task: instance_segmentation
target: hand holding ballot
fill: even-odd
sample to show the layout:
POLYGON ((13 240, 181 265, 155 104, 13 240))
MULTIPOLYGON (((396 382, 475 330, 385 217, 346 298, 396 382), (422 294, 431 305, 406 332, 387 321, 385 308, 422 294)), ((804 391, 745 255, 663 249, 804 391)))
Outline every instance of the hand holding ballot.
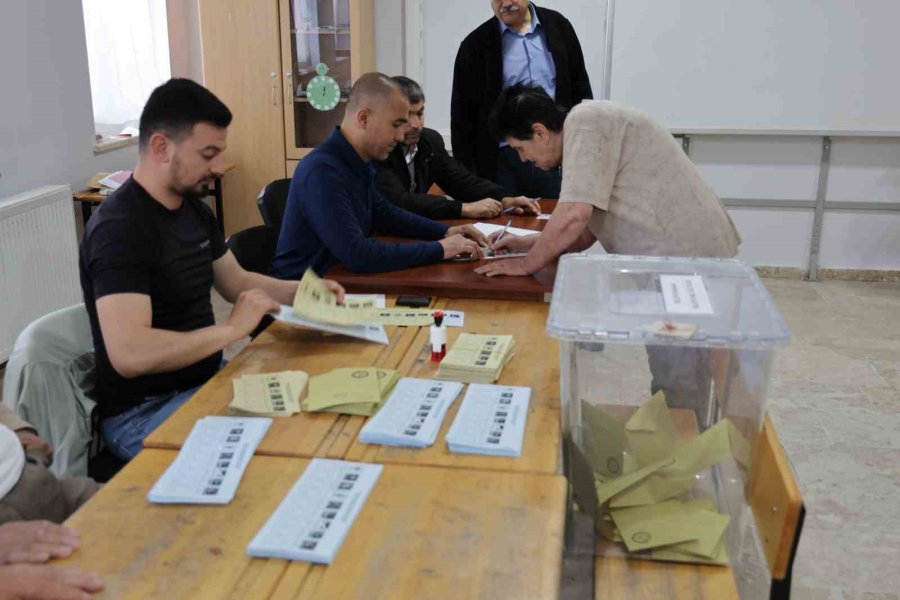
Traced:
POLYGON ((373 308, 375 304, 374 298, 345 300, 343 288, 334 281, 320 279, 312 269, 307 269, 297 289, 294 300, 293 309, 295 314, 316 321, 338 325, 353 325, 366 321, 369 315, 369 309, 373 308))

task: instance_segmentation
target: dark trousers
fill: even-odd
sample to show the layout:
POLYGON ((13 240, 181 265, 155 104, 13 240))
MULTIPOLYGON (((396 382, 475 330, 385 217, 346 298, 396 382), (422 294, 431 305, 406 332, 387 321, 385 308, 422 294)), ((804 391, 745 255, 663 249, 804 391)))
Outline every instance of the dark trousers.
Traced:
POLYGON ((499 151, 495 181, 516 196, 520 195, 532 198, 538 198, 559 199, 561 183, 561 175, 559 169, 544 171, 536 166, 531 162, 524 162, 520 160, 517 152, 508 146, 504 146, 499 151))

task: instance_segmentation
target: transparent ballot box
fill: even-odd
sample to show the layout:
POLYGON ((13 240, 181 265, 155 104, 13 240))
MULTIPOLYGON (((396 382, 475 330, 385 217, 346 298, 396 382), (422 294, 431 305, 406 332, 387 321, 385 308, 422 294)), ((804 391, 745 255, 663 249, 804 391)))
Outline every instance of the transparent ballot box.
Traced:
POLYGON ((582 523, 592 521, 597 535, 596 553, 654 560, 724 565, 759 581, 767 578, 751 571, 765 566, 748 500, 750 477, 765 413, 767 389, 776 348, 789 342, 789 331, 753 268, 737 260, 573 254, 560 259, 547 326, 549 335, 560 340, 562 429, 565 471, 571 483, 573 506, 582 523))

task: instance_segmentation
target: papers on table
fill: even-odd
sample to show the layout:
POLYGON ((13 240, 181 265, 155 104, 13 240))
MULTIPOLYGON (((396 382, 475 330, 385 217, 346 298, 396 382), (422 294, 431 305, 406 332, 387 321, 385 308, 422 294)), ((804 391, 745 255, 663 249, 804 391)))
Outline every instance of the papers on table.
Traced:
POLYGON ((373 298, 361 299, 345 298, 343 304, 338 304, 336 294, 330 291, 312 269, 307 269, 297 289, 293 304, 294 314, 313 321, 335 325, 356 325, 368 321, 371 310, 376 305, 373 298))
POLYGON ((228 408, 237 413, 257 416, 280 417, 290 416, 301 411, 300 400, 308 381, 308 375, 302 371, 285 371, 273 373, 245 375, 233 380, 234 398, 228 408))
POLYGON ((345 294, 345 304, 349 301, 366 301, 370 300, 374 302, 374 308, 385 308, 386 304, 386 299, 384 294, 345 294))
POLYGON ((498 379, 503 368, 514 355, 515 342, 513 335, 482 335, 466 333, 461 333, 442 361, 436 375, 439 379, 447 379, 472 383, 493 383, 498 379))
POLYGON ((365 424, 360 432, 359 439, 364 443, 422 448, 433 445, 447 411, 463 387, 460 383, 444 381, 403 378, 396 386, 389 399, 376 415, 365 424))
MULTIPOLYGON (((480 223, 474 223, 474 227, 486 236, 489 236, 495 232, 504 230, 504 226, 495 224, 485 223, 478 222, 480 223)), ((507 234, 513 234, 519 236, 537 235, 541 231, 510 227, 507 230, 507 234)))
POLYGON ((396 370, 369 368, 341 368, 313 377, 309 384, 309 392, 302 404, 304 410, 311 412, 332 412, 363 416, 370 416, 376 412, 394 387, 400 375, 396 370))
POLYGON ((282 305, 278 314, 273 315, 276 319, 292 325, 305 327, 326 332, 344 335, 386 345, 389 341, 383 325, 377 324, 339 325, 326 324, 305 318, 296 314, 291 306, 282 305))
MULTIPOLYGON (((434 324, 434 309, 421 309, 397 307, 373 311, 373 321, 383 325, 406 326, 429 326, 434 324)), ((444 316, 443 325, 450 327, 462 327, 464 323, 464 311, 447 311, 441 310, 444 316)))
POLYGON ((327 564, 332 562, 384 468, 380 465, 314 458, 276 510, 249 544, 247 554, 254 557, 287 559, 327 564))
POLYGON ((147 500, 157 503, 227 504, 233 499, 244 471, 257 446, 273 421, 267 418, 209 416, 197 421, 177 457, 149 492, 147 500))
POLYGON ((448 446, 451 452, 514 457, 520 456, 528 411, 531 389, 527 387, 470 384, 457 415, 446 436, 448 446))

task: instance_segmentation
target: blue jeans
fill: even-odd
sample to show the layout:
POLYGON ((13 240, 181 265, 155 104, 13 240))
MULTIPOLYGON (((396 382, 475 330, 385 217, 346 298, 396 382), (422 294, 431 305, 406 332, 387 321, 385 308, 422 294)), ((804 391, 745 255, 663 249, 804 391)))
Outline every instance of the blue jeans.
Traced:
POLYGON ((112 454, 123 461, 129 461, 141 450, 144 438, 152 432, 183 404, 192 397, 200 386, 188 390, 175 392, 147 398, 144 402, 117 415, 104 419, 100 426, 103 437, 112 454))

